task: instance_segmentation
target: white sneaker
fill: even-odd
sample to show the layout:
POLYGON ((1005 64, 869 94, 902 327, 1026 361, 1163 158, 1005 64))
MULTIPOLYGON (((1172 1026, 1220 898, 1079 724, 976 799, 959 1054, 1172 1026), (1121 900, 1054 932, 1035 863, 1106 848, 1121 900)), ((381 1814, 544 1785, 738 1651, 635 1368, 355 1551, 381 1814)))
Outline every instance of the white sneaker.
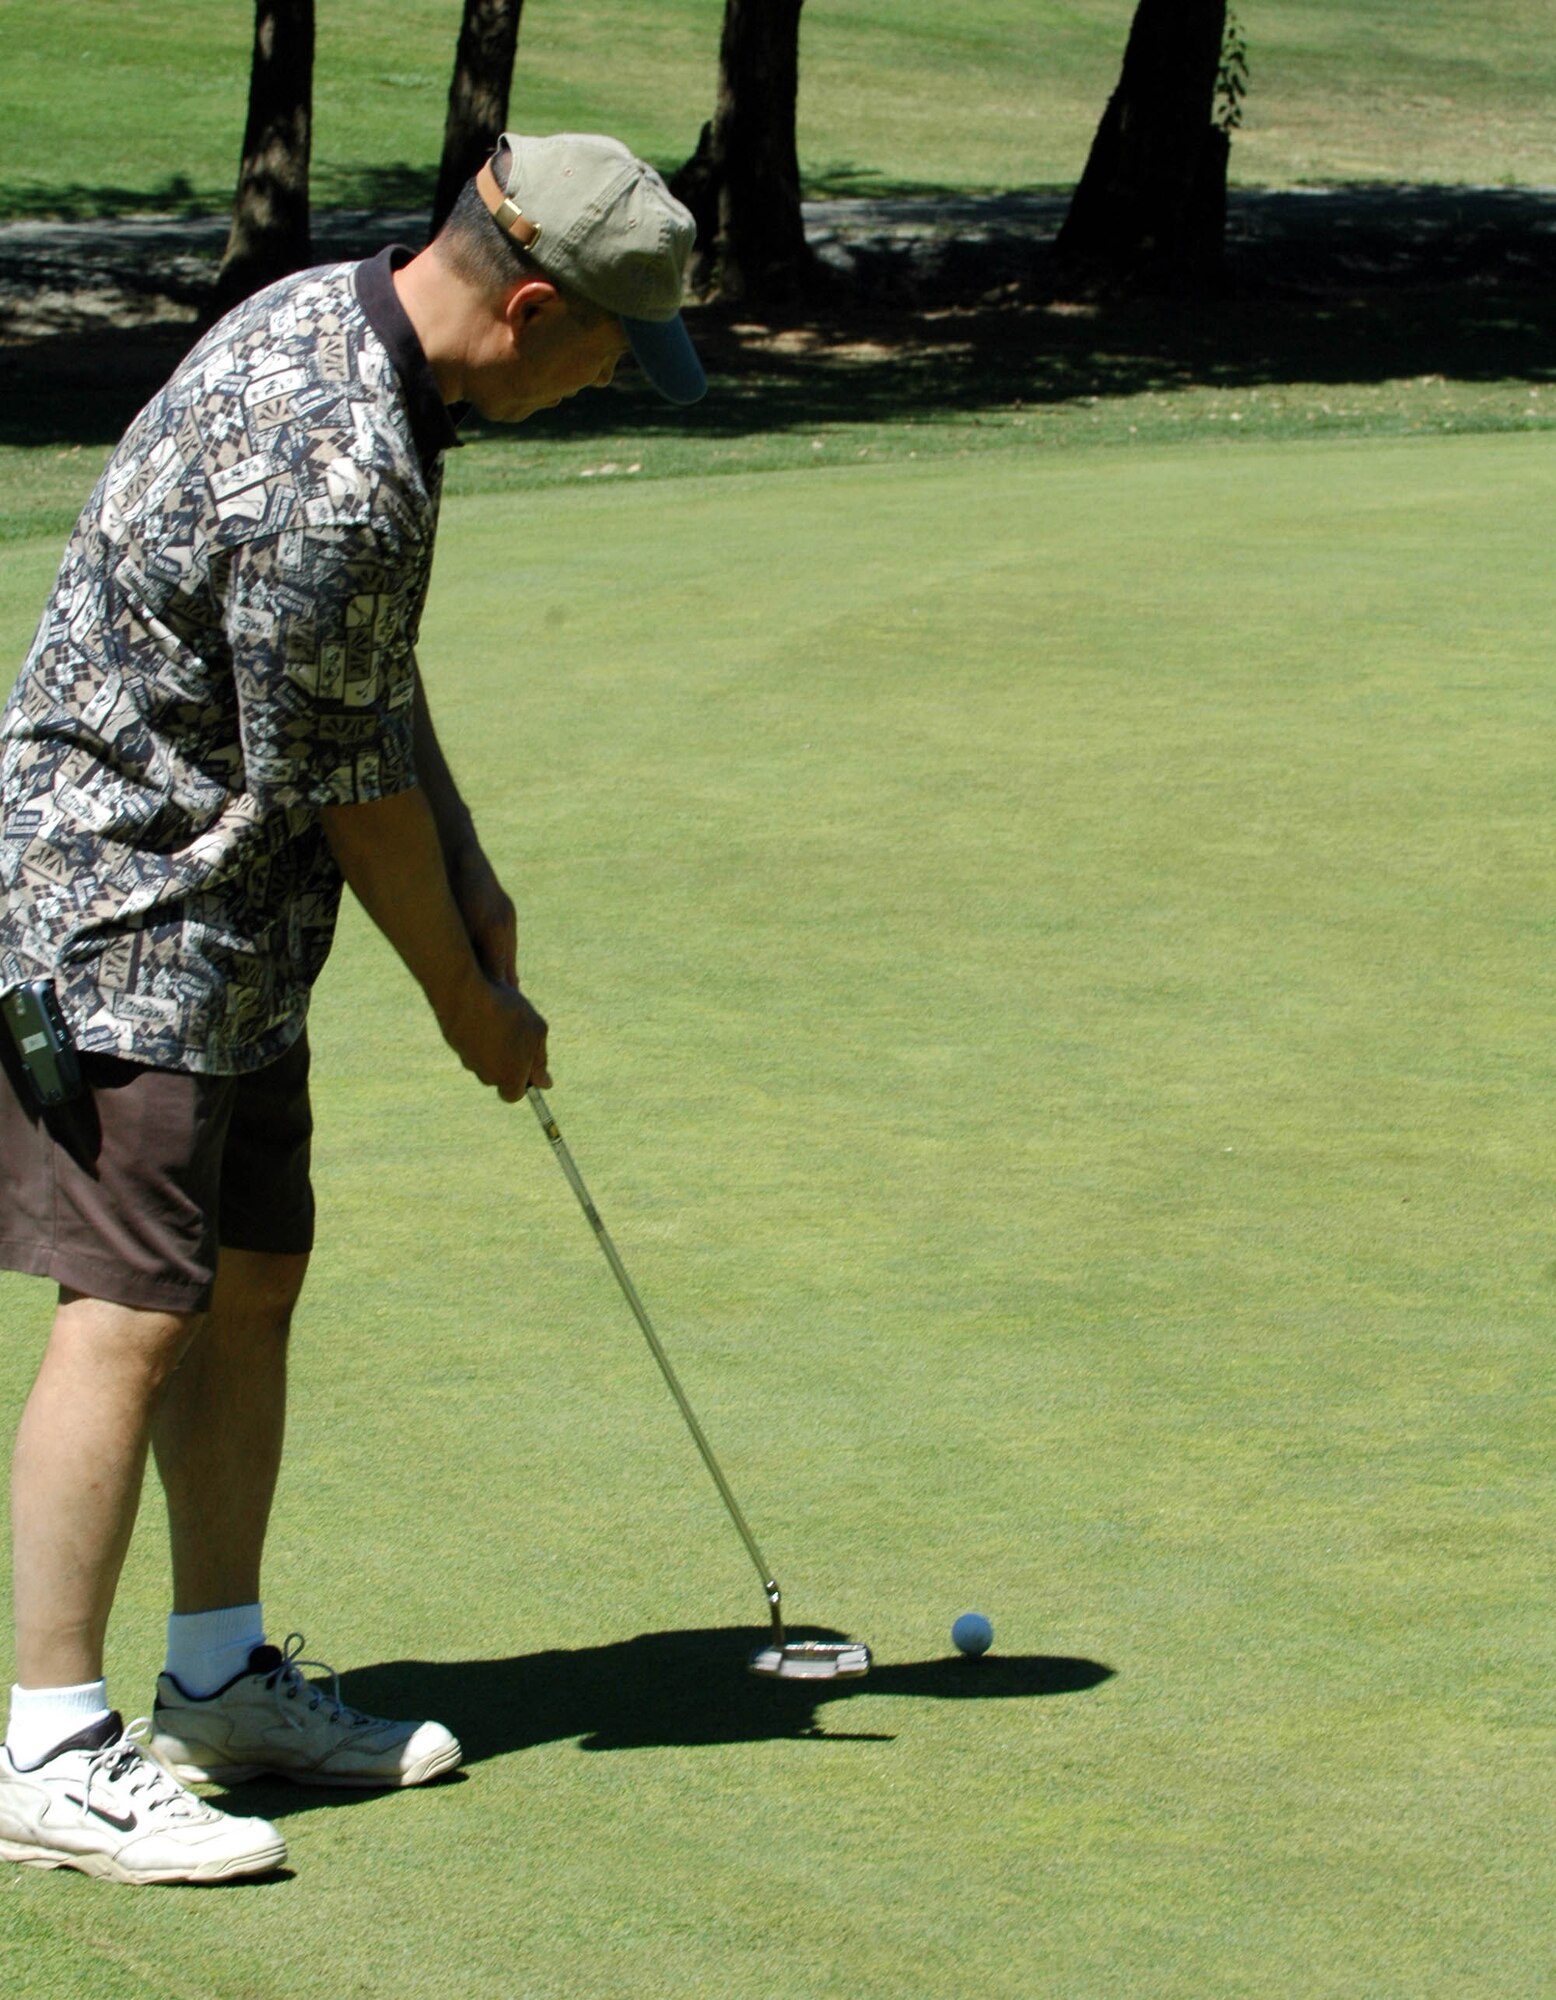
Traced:
POLYGON ((272 1871, 286 1859, 285 1839, 269 1822, 220 1813, 190 1792, 147 1749, 151 1723, 142 1717, 125 1728, 119 1715, 114 1714, 61 1745, 39 1766, 18 1769, 6 1748, 0 1747, 0 1858, 40 1868, 73 1868, 94 1876, 132 1884, 217 1881, 272 1871))
POLYGON ((183 1780, 236 1784, 266 1773, 287 1777, 299 1783, 351 1787, 403 1787, 421 1784, 458 1766, 463 1752, 450 1731, 435 1722, 396 1722, 364 1715, 340 1700, 338 1675, 323 1663, 300 1659, 303 1637, 292 1633, 283 1652, 270 1645, 254 1648, 247 1671, 207 1698, 192 1698, 171 1675, 159 1677, 154 1715, 153 1751, 183 1780), (304 1679, 301 1667, 313 1667, 329 1677, 330 1687, 304 1679))

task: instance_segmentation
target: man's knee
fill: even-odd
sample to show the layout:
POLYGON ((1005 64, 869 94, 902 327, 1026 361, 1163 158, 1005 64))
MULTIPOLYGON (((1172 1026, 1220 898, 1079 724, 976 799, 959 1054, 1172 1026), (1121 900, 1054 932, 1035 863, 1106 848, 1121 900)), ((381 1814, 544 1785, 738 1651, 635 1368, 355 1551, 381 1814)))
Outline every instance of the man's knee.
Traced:
POLYGON ((203 1315, 170 1313, 132 1308, 61 1288, 49 1345, 50 1359, 57 1365, 91 1371, 96 1378, 112 1377, 155 1392, 172 1374, 203 1324, 203 1315))
POLYGON ((250 1251, 222 1248, 211 1309, 211 1319, 238 1318, 265 1325, 283 1335, 287 1330, 307 1273, 309 1256, 250 1251))

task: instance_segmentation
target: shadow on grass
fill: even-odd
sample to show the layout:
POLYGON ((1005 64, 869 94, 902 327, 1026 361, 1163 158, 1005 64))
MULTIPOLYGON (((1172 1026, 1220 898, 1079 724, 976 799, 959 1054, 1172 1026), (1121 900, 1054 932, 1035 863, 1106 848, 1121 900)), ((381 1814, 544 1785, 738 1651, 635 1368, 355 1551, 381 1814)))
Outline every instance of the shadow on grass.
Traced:
MULTIPOLYGON (((174 173, 140 187, 20 178, 0 191, 0 220, 58 220, 96 223, 119 216, 197 217, 228 213, 233 187, 208 183, 197 187, 185 174, 174 173)), ((425 207, 430 214, 437 174, 436 163, 418 164, 402 161, 359 167, 315 167, 311 178, 310 198, 312 209, 425 207)))
POLYGON ((173 173, 145 186, 95 185, 18 177, 0 191, 0 221, 51 219, 100 222, 103 218, 138 213, 188 217, 209 213, 220 201, 212 187, 197 187, 185 174, 173 173))
MULTIPOLYGON (((186 174, 172 173, 138 186, 21 177, 0 190, 0 220, 56 219, 89 222, 125 215, 188 217, 227 212, 233 189, 212 181, 197 187, 186 174)), ((438 172, 436 159, 419 163, 404 160, 360 166, 341 164, 314 165, 310 181, 310 204, 315 213, 335 209, 425 208, 430 216, 438 172)), ((840 197, 945 201, 965 198, 970 190, 929 180, 893 177, 849 161, 833 161, 804 174, 803 196, 808 200, 840 197)), ((666 177, 678 170, 681 159, 657 162, 666 177)))
MULTIPOLYGON (((531 419, 523 438, 587 441, 624 434, 719 441, 808 432, 824 426, 976 422, 981 414, 1205 386, 1239 390, 1288 384, 1363 385, 1425 379, 1468 385, 1556 380, 1548 331, 1556 304, 1556 198, 1543 191, 1398 188, 1262 195, 1235 214, 1227 285, 1219 297, 1088 300, 1068 296, 1052 262, 1052 238, 1027 226, 975 240, 961 228, 874 237, 865 222, 849 239, 852 275, 834 274, 815 300, 773 319, 705 306, 691 316, 713 386, 707 401, 686 412, 662 403, 627 369, 616 387, 531 419)), ((35 336, 0 347, 0 444, 106 450, 188 347, 194 311, 172 294, 167 323, 123 327, 101 301, 95 318, 58 330, 34 312, 35 336)))
MULTIPOLYGON (((840 1715, 858 1695, 970 1699, 1032 1698, 1083 1691, 1111 1678, 1112 1669, 1091 1661, 1043 1656, 956 1658, 875 1667, 864 1680, 778 1681, 749 1675, 745 1662, 764 1637, 760 1631, 727 1628, 648 1633, 612 1645, 470 1662, 399 1661, 359 1670, 341 1682, 347 1699, 374 1712, 435 1714, 459 1734, 469 1763, 563 1738, 579 1738, 581 1748, 597 1751, 783 1739, 819 1731, 822 1711, 840 1715)), ((843 1635, 815 1628, 795 1628, 793 1638, 836 1639, 843 1635)))
POLYGON ((840 160, 802 168, 802 198, 807 201, 842 198, 884 200, 911 200, 932 203, 961 201, 982 190, 917 178, 895 177, 851 161, 840 160))
MULTIPOLYGON (((1161 300, 1105 306, 1002 302, 925 313, 902 308, 820 314, 790 327, 755 324, 707 309, 692 318, 713 388, 705 402, 686 411, 664 404, 628 371, 615 387, 530 419, 524 442, 637 435, 721 441, 847 425, 974 421, 983 413, 1206 386, 1237 389, 1295 383, 1342 385, 1429 378, 1466 384, 1556 380, 1556 364, 1546 332, 1556 293, 1362 293, 1310 299, 1161 300)), ((0 351, 0 444, 107 449, 176 364, 189 343, 188 329, 176 326, 55 335, 0 351)), ((466 440, 513 433, 467 424, 466 440)))
POLYGON ((1545 331, 1556 296, 1520 298, 1433 293, 1344 296, 1319 300, 1148 301, 1107 306, 1001 303, 922 314, 860 314, 788 328, 755 328, 704 314, 695 328, 713 386, 707 401, 688 412, 672 412, 637 383, 624 378, 618 393, 586 399, 533 420, 526 437, 672 433, 727 439, 776 432, 808 432, 829 424, 919 424, 1004 410, 1205 387, 1245 389, 1286 384, 1362 385, 1428 377, 1465 384, 1556 380, 1556 363, 1545 331))
POLYGON ((193 325, 175 323, 125 329, 97 328, 56 334, 0 349, 0 445, 109 450, 142 406, 161 387, 193 341, 193 325))
MULTIPOLYGON (((342 1675, 342 1697, 371 1713, 436 1716, 460 1736, 467 1766, 555 1741, 574 1739, 587 1752, 779 1741, 890 1743, 892 1733, 848 1729, 847 1707, 859 1696, 954 1700, 1028 1700, 1085 1692, 1112 1678, 1114 1669, 1093 1660, 1058 1656, 987 1656, 877 1665, 865 1679, 812 1682, 760 1679, 745 1672, 745 1661, 766 1634, 754 1629, 725 1628, 649 1633, 610 1645, 473 1661, 394 1660, 342 1675)), ((365 1796, 267 1782, 247 1785, 234 1795, 234 1809, 273 1818, 365 1796)), ((792 1638, 839 1638, 838 1634, 807 1626, 790 1632, 792 1638)))

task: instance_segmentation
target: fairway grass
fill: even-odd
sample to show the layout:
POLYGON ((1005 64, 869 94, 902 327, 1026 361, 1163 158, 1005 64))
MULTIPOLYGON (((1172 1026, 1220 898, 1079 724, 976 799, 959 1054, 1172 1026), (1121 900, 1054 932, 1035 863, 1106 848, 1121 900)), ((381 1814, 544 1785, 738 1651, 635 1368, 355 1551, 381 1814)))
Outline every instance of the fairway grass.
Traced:
MULTIPOLYGON (((816 195, 1074 185, 1120 68, 1135 0, 828 0, 803 14, 797 144, 806 190, 816 195)), ((1473 0, 1263 0, 1238 10, 1251 64, 1245 124, 1232 149, 1232 180, 1247 185, 1362 181, 1556 182, 1549 108, 1556 79, 1546 0, 1499 0, 1493 25, 1473 0)), ((185 0, 5 0, 0 213, 97 215, 141 209, 223 212, 231 202, 246 108, 253 10, 185 0)), ((523 11, 509 118, 518 129, 615 131, 668 173, 686 161, 715 105, 719 0, 529 0, 523 11)), ((429 199, 441 148, 459 12, 446 0, 320 0, 314 73, 311 194, 321 207, 394 207, 429 199)))
MULTIPOLYGON (((354 1798, 252 1786, 235 1801, 281 1819, 296 1875, 246 1890, 129 1892, 61 1875, 0 1882, 0 1971, 17 1994, 308 2000, 350 1993, 570 2000, 949 1995, 975 2000, 1533 1995, 1550 1987, 1552 1195, 1549 523, 1556 461, 1548 436, 1020 454, 449 498, 421 651, 446 748, 520 906, 525 980, 553 1023, 556 1113, 784 1589, 791 1621, 869 1639, 877 1672, 820 1700, 742 1676, 763 1619, 757 1583, 534 1121, 464 1079, 408 981, 353 909, 314 1006, 321 1241, 296 1343, 293 1420, 266 1595, 276 1636, 299 1624, 360 1702, 436 1712, 467 1740, 468 1775, 416 1796, 354 1798), (996 1648, 982 1663, 948 1658, 954 1616, 988 1613, 996 1648)), ((166 1567, 152 1492, 111 1635, 113 1698, 138 1714, 159 1659, 166 1567)), ((0 1420, 20 1409, 47 1309, 43 1286, 1 1279, 0 1420)), ((0 568, 0 640, 20 657, 59 550, 30 539, 0 568)))

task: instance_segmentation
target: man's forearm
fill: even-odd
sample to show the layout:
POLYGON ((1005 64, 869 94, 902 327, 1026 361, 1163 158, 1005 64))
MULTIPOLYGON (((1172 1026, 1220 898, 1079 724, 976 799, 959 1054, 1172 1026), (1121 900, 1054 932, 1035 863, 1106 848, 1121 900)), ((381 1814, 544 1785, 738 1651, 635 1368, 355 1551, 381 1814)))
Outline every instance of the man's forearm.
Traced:
POLYGON ((365 804, 324 808, 324 831, 346 881, 421 986, 436 1013, 442 1033, 468 1069, 507 1100, 516 1101, 532 1083, 548 1087, 547 1024, 517 987, 514 976, 489 976, 452 889, 432 805, 420 786, 365 804))
POLYGON ((473 820, 456 786, 437 738, 418 665, 416 673, 414 711, 414 752, 419 788, 424 792, 436 825, 437 833, 445 858, 450 862, 478 843, 473 820))
POLYGON ((325 833, 346 882, 421 986, 440 1021, 446 1021, 470 983, 483 977, 450 888, 440 830, 429 795, 419 786, 370 803, 325 808, 322 817, 325 833))
POLYGON ((415 682, 414 743, 419 786, 425 796, 435 824, 454 901, 479 962, 488 977, 513 986, 518 982, 515 909, 484 853, 471 818, 446 763, 433 726, 419 667, 415 682))

